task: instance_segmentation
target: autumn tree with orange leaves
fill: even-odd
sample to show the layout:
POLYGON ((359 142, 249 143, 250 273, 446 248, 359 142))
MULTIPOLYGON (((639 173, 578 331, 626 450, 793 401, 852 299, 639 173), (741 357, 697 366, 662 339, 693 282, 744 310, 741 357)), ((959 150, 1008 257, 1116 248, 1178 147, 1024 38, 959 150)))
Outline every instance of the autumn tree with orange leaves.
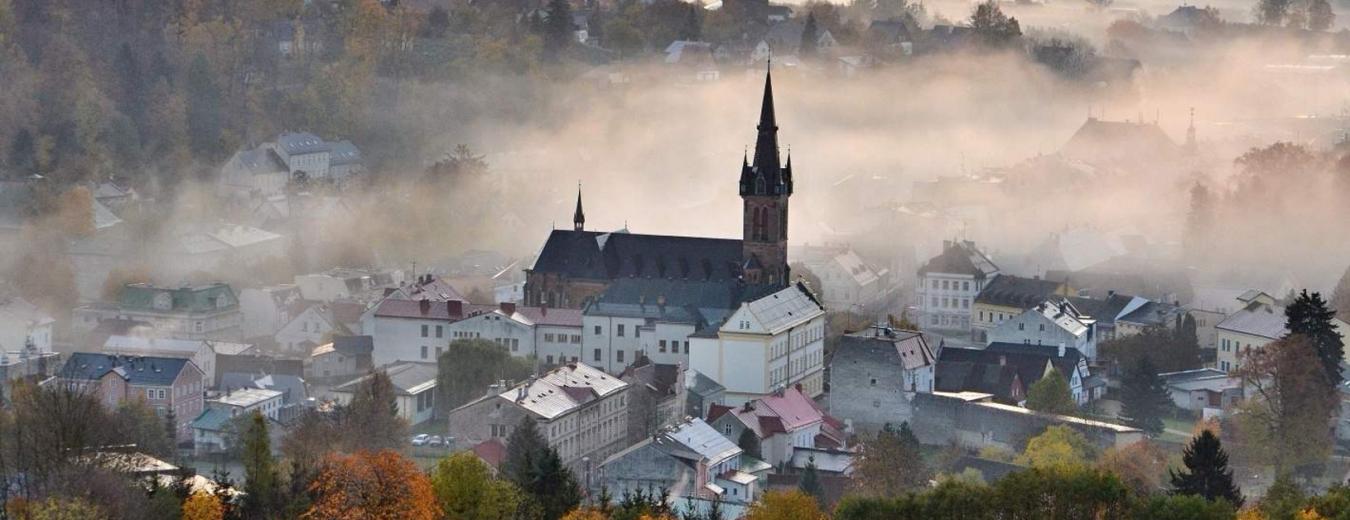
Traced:
POLYGON ((362 451, 352 455, 332 453, 324 458, 318 475, 310 485, 309 491, 314 498, 312 507, 301 516, 305 519, 320 520, 433 520, 441 515, 428 478, 413 462, 393 451, 386 450, 378 452, 362 451))

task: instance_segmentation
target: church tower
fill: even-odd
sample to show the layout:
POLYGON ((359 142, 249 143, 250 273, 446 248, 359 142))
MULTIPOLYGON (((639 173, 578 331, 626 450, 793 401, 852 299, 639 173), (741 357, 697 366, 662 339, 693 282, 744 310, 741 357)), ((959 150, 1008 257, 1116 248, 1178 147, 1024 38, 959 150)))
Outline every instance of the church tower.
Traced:
POLYGON ((743 201, 743 248, 742 269, 747 282, 754 283, 786 285, 790 276, 787 261, 788 201, 793 191, 790 155, 785 166, 780 161, 770 72, 766 72, 766 77, 753 163, 744 157, 738 190, 743 201))

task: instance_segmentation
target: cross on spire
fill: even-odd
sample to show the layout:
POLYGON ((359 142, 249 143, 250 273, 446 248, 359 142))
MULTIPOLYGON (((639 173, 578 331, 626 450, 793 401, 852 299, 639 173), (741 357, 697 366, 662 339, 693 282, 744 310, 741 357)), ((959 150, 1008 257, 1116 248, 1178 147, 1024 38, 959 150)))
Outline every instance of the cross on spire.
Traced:
POLYGON ((585 217, 582 204, 581 183, 578 181, 578 189, 576 205, 574 213, 574 231, 581 231, 584 229, 585 217))

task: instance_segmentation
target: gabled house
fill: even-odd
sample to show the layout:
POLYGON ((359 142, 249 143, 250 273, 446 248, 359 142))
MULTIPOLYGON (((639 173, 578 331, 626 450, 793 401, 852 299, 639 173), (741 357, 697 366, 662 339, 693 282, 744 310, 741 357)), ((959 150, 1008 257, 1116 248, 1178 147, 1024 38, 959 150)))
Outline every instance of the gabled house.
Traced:
POLYGON ((812 288, 825 306, 831 309, 851 309, 855 312, 865 312, 885 296, 889 295, 891 288, 889 269, 874 266, 863 259, 851 247, 805 246, 793 250, 795 261, 803 265, 820 280, 820 286, 812 288))
POLYGON ((708 414, 707 422, 725 437, 739 441, 742 435, 753 435, 759 440, 761 460, 775 466, 791 460, 794 450, 798 448, 846 448, 846 439, 843 423, 827 414, 816 402, 799 388, 794 387, 736 407, 714 406, 708 414))
POLYGON ((993 343, 983 349, 943 348, 939 356, 936 372, 935 389, 940 392, 976 392, 992 394, 996 400, 1011 404, 1021 404, 1025 399, 1027 390, 1053 370, 1065 377, 1075 401, 1081 405, 1101 397, 1105 390, 1104 382, 1090 373, 1087 359, 1077 349, 1070 347, 1001 343, 993 343))
POLYGON ((971 241, 944 241, 942 252, 929 260, 919 269, 915 293, 919 311, 917 318, 925 329, 952 330, 964 331, 970 329, 973 304, 980 292, 999 275, 999 267, 971 241))
POLYGON ((996 277, 984 285, 973 301, 971 314, 972 326, 972 340, 982 343, 989 341, 988 334, 999 324, 1037 306, 1056 294, 1067 294, 1071 292, 1067 283, 1051 281, 1038 278, 1027 278, 1004 274, 996 277))
POLYGON ((204 374, 192 361, 182 358, 138 356, 124 356, 112 354, 78 352, 70 355, 58 376, 63 382, 89 389, 106 408, 113 409, 124 402, 134 399, 142 400, 161 416, 173 414, 178 441, 185 441, 192 438, 191 422, 204 408, 204 374))
MULTIPOLYGON (((389 378, 394 388, 398 415, 412 425, 417 425, 432 418, 434 414, 438 367, 432 363, 421 363, 403 362, 381 367, 377 369, 384 372, 389 378)), ((334 387, 331 392, 339 403, 344 405, 349 404, 361 386, 367 383, 371 376, 367 375, 334 387)))
POLYGON ((686 497, 717 499, 730 503, 751 503, 758 495, 760 479, 755 475, 742 471, 742 449, 702 420, 695 418, 670 427, 605 459, 600 465, 596 489, 603 488, 616 495, 640 492, 654 494, 672 491, 679 494, 668 498, 671 503, 678 504, 686 497))
MULTIPOLYGON (((1260 349, 1272 342, 1284 338, 1288 333, 1285 308, 1277 305, 1273 297, 1259 291, 1251 290, 1239 297, 1239 301, 1246 305, 1229 315, 1215 326, 1218 338, 1217 369, 1227 372, 1235 370, 1240 366, 1244 354, 1254 349, 1260 349)), ((1350 333, 1350 325, 1339 319, 1333 317, 1332 322, 1337 331, 1344 336, 1350 333)))
POLYGON ((303 355, 308 353, 315 347, 335 336, 346 336, 361 333, 361 316, 365 308, 361 303, 346 301, 338 301, 330 303, 318 303, 302 300, 295 305, 301 308, 295 315, 278 330, 274 338, 278 347, 285 352, 303 355))
POLYGON ((131 320, 147 323, 161 334, 182 339, 211 339, 236 342, 242 336, 241 317, 237 298, 229 285, 220 283, 186 286, 173 288, 139 283, 125 285, 119 292, 117 302, 109 304, 93 304, 77 307, 74 311, 74 327, 79 331, 89 332, 105 319, 131 320))
POLYGON ((1080 311, 1067 299, 1057 298, 1048 300, 1005 321, 989 332, 988 337, 989 343, 1017 343, 1033 345, 1061 345, 1075 348, 1095 362, 1097 341, 1095 330, 1096 319, 1080 311))
POLYGON ((911 405, 914 393, 933 391, 937 358, 936 352, 941 350, 941 338, 913 331, 895 330, 888 327, 875 327, 841 337, 831 358, 829 368, 833 380, 829 400, 831 413, 856 431, 876 432, 887 424, 895 425, 910 420, 913 411, 911 405), (930 345, 930 338, 937 346, 930 345))
POLYGON ((243 335, 246 339, 264 336, 274 336, 280 328, 292 319, 291 310, 302 297, 297 286, 290 284, 243 289, 239 294, 240 307, 243 318, 243 335))
POLYGON ((334 336, 331 342, 315 347, 304 361, 305 378, 329 382, 337 380, 346 380, 368 372, 373 368, 372 354, 375 347, 372 336, 334 336))
POLYGON ((215 384, 216 358, 218 354, 233 355, 255 354, 256 350, 252 345, 208 340, 187 340, 134 336, 112 335, 106 340, 101 349, 105 353, 128 356, 157 356, 189 359, 204 372, 203 381, 208 388, 213 388, 215 384))
POLYGON ((38 307, 17 296, 0 297, 0 352, 9 351, 29 350, 31 354, 52 352, 53 328, 56 320, 38 307))

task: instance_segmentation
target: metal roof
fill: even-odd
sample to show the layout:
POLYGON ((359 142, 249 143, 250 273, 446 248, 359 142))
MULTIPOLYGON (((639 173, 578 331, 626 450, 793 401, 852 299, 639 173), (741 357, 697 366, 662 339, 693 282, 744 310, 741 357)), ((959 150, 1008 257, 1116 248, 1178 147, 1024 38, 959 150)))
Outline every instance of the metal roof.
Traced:
POLYGON ((682 444, 691 450, 708 460, 710 466, 740 455, 743 451, 736 444, 722 435, 701 419, 696 418, 678 425, 663 435, 682 444))
POLYGON ((139 386, 171 386, 185 367, 190 366, 199 371, 189 360, 181 358, 138 356, 124 356, 113 354, 78 352, 72 354, 62 369, 61 376, 67 379, 96 381, 111 371, 115 371, 132 385, 139 386))
POLYGON ((569 363, 552 370, 533 380, 526 382, 499 394, 500 398, 510 401, 533 413, 546 419, 552 419, 572 411, 593 400, 607 396, 628 386, 625 382, 600 370, 581 363, 569 363))
POLYGON ((808 294, 806 289, 797 283, 762 298, 750 302, 745 305, 767 331, 772 334, 808 321, 824 314, 824 308, 808 294))
POLYGON ((1250 304, 1227 317, 1215 327, 1219 329, 1257 336, 1275 340, 1284 337, 1287 332, 1287 320, 1283 308, 1265 305, 1258 302, 1250 304))

